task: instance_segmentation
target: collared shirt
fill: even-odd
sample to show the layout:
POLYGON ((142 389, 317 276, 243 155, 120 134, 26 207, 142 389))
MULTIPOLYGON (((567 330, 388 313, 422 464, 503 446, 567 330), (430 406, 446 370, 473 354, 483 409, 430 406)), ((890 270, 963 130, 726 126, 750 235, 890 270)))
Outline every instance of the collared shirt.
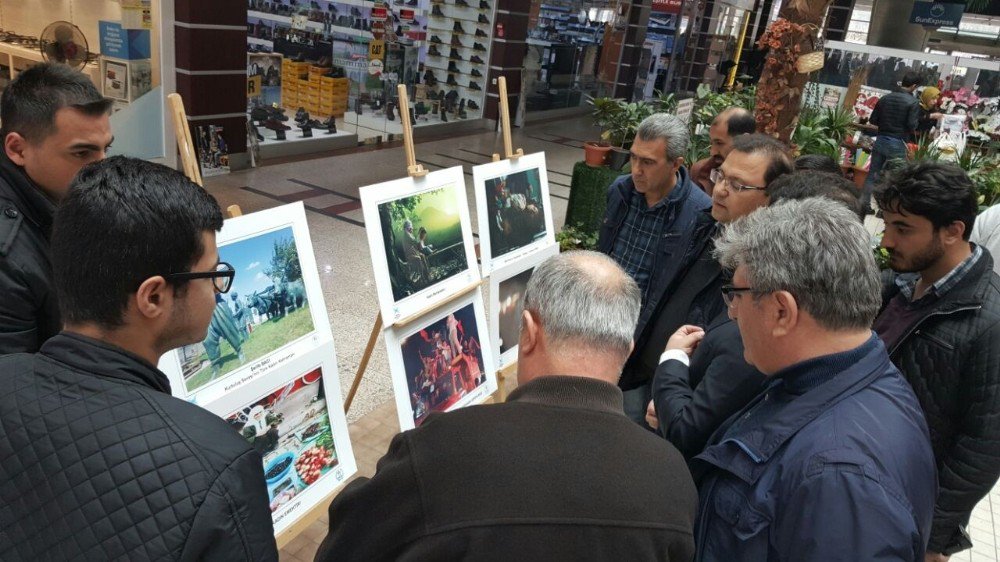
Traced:
POLYGON ((633 189, 628 202, 628 210, 619 232, 613 248, 612 258, 635 280, 641 292, 643 306, 646 303, 651 275, 660 238, 672 222, 676 213, 675 196, 680 190, 674 189, 670 194, 649 208, 644 195, 633 189))
MULTIPOLYGON (((959 283, 978 261, 983 254, 982 248, 978 244, 970 243, 972 250, 971 255, 960 263, 947 274, 934 283, 918 301, 931 295, 939 299, 959 283)), ((904 274, 896 277, 895 282, 903 296, 912 302, 917 282, 921 279, 919 274, 904 274)))

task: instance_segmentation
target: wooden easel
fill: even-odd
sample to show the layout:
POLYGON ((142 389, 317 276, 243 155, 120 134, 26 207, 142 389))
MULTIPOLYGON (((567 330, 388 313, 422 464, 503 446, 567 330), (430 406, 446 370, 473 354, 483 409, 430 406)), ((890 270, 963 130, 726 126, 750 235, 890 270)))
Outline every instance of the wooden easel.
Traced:
MULTIPOLYGON (((416 162, 408 96, 405 85, 401 84, 397 86, 399 100, 400 116, 403 125, 404 147, 407 163, 407 174, 414 178, 426 176, 428 171, 416 162)), ((377 312, 371 332, 359 365, 344 403, 345 414, 350 409, 369 362, 379 335, 385 325, 381 312, 377 312)), ((481 286, 482 280, 475 282, 464 288, 445 301, 426 308, 392 323, 396 327, 405 326, 434 309, 441 307, 462 297, 481 286)), ((510 371, 509 367, 497 372, 498 387, 493 396, 496 403, 505 401, 504 375, 510 371)), ((507 152, 510 157, 510 144, 509 127, 505 127, 507 152)), ((505 83, 501 77, 501 92, 505 91, 505 83)), ((520 149, 515 157, 524 155, 520 149)), ((494 161, 499 160, 499 156, 494 154, 494 161)), ((506 108, 506 101, 502 103, 506 108)))
MULTIPOLYGON (((505 158, 515 160, 524 155, 523 149, 519 148, 513 152, 510 125, 510 117, 509 104, 507 90, 506 78, 502 76, 498 78, 500 120, 502 136, 504 146, 505 158)), ((502 160, 499 154, 494 153, 492 158, 494 162, 502 160)))

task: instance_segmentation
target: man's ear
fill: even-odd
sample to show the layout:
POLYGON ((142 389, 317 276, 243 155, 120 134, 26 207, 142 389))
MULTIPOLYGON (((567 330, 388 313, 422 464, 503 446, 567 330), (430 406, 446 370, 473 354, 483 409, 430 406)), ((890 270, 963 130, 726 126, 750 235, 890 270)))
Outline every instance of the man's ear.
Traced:
POLYGON ((28 143, 26 139, 18 133, 12 132, 7 134, 4 140, 4 149, 6 154, 11 161, 18 166, 24 167, 25 163, 24 151, 28 143))
POLYGON ((772 335, 777 336, 785 336, 792 332, 797 325, 799 312, 797 303, 793 295, 787 291, 777 291, 769 296, 770 298, 768 315, 770 320, 773 322, 772 335))
POLYGON ((531 353, 538 348, 540 335, 540 325, 528 309, 522 312, 522 323, 519 341, 519 353, 527 355, 531 353))
POLYGON ((685 158, 683 156, 675 159, 673 163, 673 168, 675 172, 679 170, 679 168, 683 166, 685 162, 685 158))
POLYGON ((941 241, 943 245, 948 245, 959 244, 965 242, 964 238, 965 230, 965 222, 955 220, 950 224, 940 229, 941 241))
POLYGON ((167 313, 167 309, 172 305, 174 298, 174 288, 161 276, 154 276, 147 279, 140 285, 135 294, 135 302, 136 310, 143 318, 152 320, 163 317, 167 313))

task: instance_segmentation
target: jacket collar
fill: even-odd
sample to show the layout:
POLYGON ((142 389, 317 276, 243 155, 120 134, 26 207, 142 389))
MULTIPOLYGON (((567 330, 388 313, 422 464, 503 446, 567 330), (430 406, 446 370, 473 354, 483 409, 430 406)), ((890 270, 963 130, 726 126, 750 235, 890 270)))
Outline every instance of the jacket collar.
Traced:
POLYGON ((47 238, 49 234, 55 210, 55 206, 34 183, 26 174, 24 170, 12 162, 4 151, 0 150, 0 182, 8 184, 9 190, 3 190, 0 184, 0 197, 3 191, 9 191, 11 196, 18 204, 18 208, 24 215, 26 219, 45 232, 47 238))
MULTIPOLYGON (((685 201, 689 196, 691 189, 695 188, 691 182, 690 175, 686 167, 680 166, 677 173, 677 181, 674 188, 665 199, 670 205, 685 201)), ((624 174, 625 181, 621 181, 618 186, 619 194, 624 202, 628 203, 632 194, 635 190, 635 184, 630 174, 624 174)))
MULTIPOLYGON (((706 463, 728 471, 751 485, 757 480, 775 453, 800 430, 836 404, 863 389, 882 376, 891 365, 886 349, 880 339, 874 336, 862 346, 869 346, 869 350, 858 362, 819 385, 777 407, 768 420, 760 425, 746 428, 716 444, 710 446, 695 458, 694 468, 697 477, 704 473, 706 463)), ((769 382, 767 386, 750 404, 733 417, 743 415, 768 396, 769 392, 783 382, 780 378, 769 382)), ((719 429, 724 431, 728 424, 719 429)))
MULTIPOLYGON (((946 313, 956 309, 977 306, 981 307, 991 286, 994 260, 988 251, 984 251, 982 255, 956 285, 952 287, 938 300, 936 304, 927 310, 927 314, 936 313, 946 313)), ((890 273, 884 282, 882 307, 879 314, 900 291, 895 281, 898 274, 890 273)))
POLYGON ((81 335, 64 331, 45 342, 38 353, 43 356, 77 370, 89 373, 99 377, 116 379, 138 384, 169 394, 171 392, 168 377, 154 366, 138 356, 119 347, 81 335))
POLYGON ((553 376, 540 377, 517 387, 508 397, 507 402, 518 402, 583 409, 615 414, 624 416, 622 391, 616 386, 593 378, 577 376, 553 376))

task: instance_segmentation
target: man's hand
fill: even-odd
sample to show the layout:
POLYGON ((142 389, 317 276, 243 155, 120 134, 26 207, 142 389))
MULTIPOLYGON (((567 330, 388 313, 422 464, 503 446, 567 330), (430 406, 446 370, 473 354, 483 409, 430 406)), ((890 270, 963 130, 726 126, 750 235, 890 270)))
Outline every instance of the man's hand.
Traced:
POLYGON ((684 325, 675 332, 669 339, 666 346, 665 351, 674 349, 681 350, 690 357, 700 342, 704 337, 705 333, 703 329, 697 326, 689 325, 684 325))
POLYGON ((950 558, 950 555, 946 555, 939 553, 928 552, 927 551, 925 555, 925 562, 948 562, 950 558))
POLYGON ((647 407, 645 419, 647 424, 654 430, 658 429, 658 419, 656 413, 654 402, 652 400, 648 403, 647 407))

